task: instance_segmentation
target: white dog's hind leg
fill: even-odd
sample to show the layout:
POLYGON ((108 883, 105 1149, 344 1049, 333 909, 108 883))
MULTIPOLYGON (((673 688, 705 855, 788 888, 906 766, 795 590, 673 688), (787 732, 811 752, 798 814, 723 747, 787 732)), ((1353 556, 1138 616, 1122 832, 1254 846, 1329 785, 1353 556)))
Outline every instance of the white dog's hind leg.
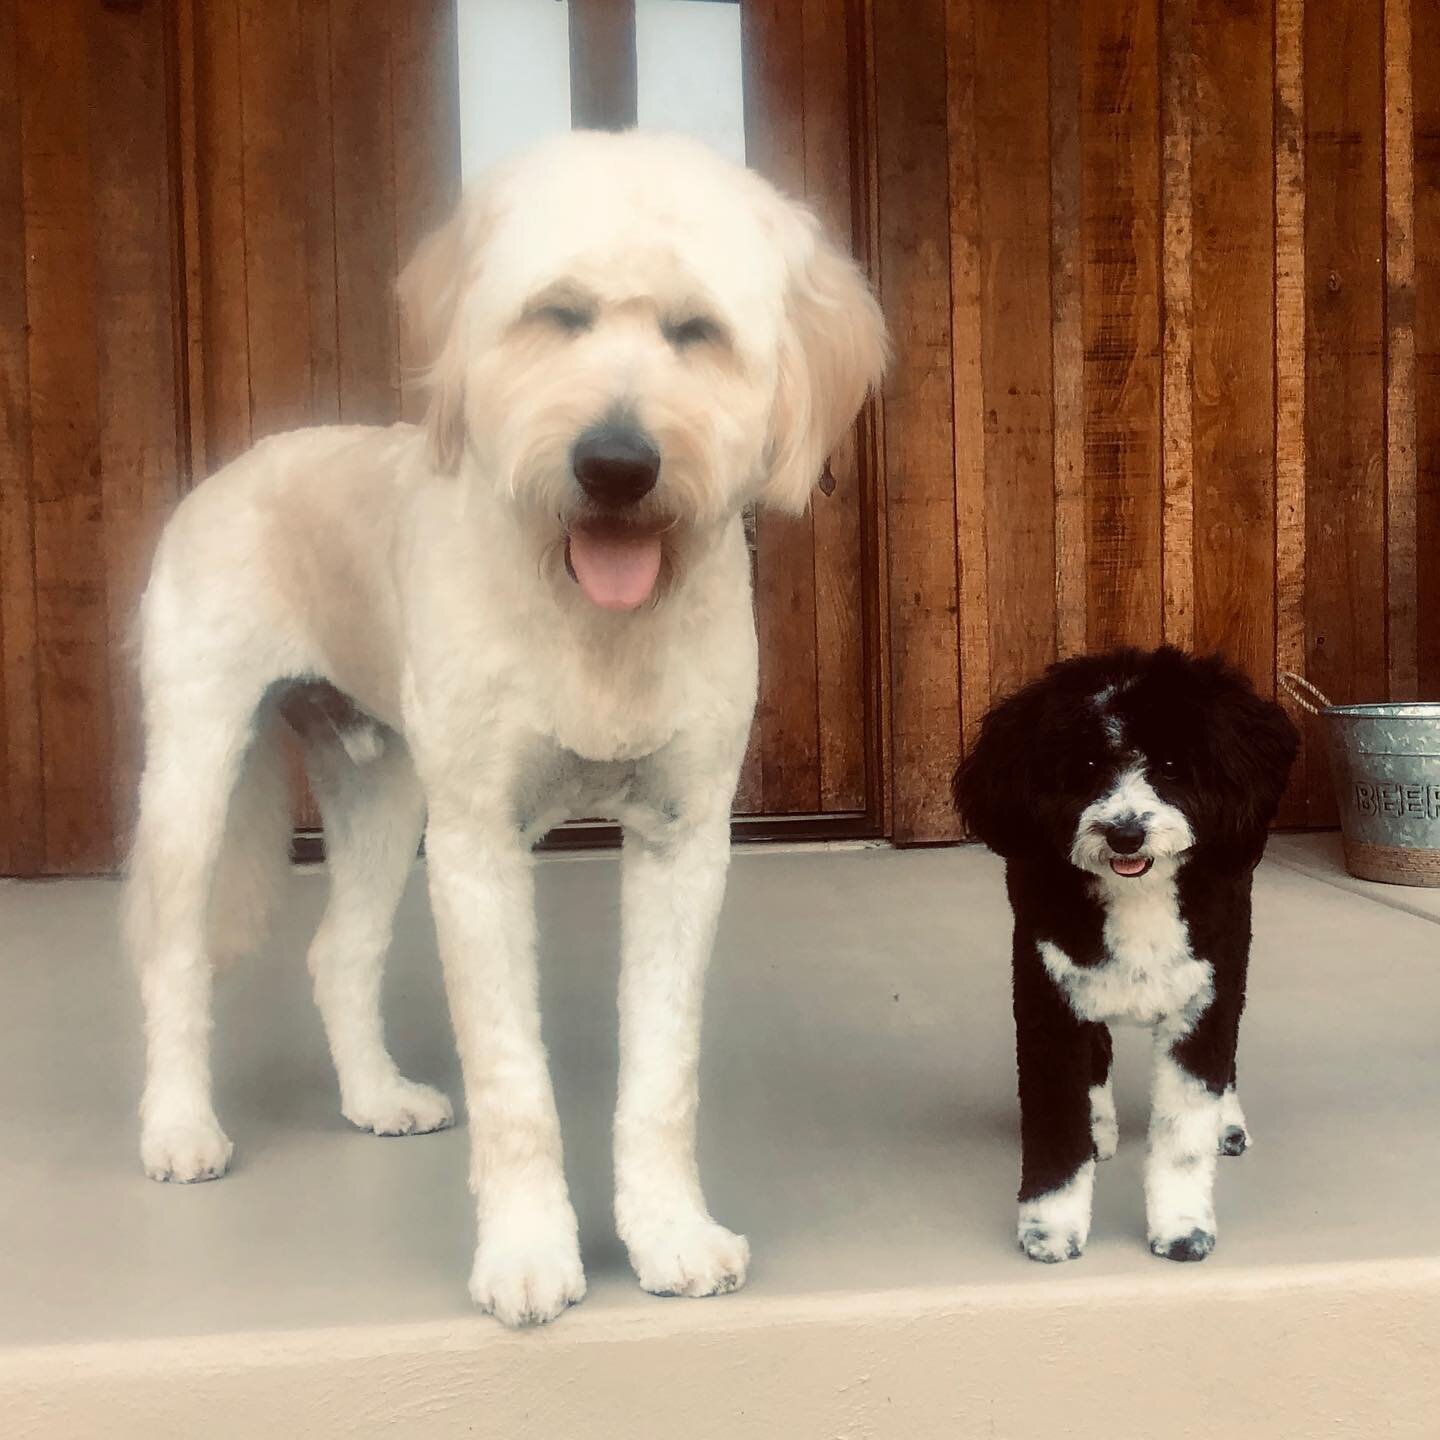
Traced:
POLYGON ((702 992, 729 862, 729 816, 723 814, 654 842, 626 830, 623 860, 622 905, 623 955, 620 1000, 620 1086, 615 1127, 616 1223, 642 1287, 652 1293, 697 1296, 729 1292, 744 1284, 749 1258, 748 1241, 715 1222, 708 1212, 699 1181, 695 1149, 702 992))
POLYGON ((147 753, 127 893, 127 926, 132 957, 139 971, 146 1023, 147 1075, 141 1106, 141 1160, 150 1178, 186 1182, 217 1178, 226 1171, 233 1148, 213 1113, 210 1061, 212 975, 209 905, 233 789, 252 737, 253 702, 236 705, 234 695, 196 693, 178 686, 147 708, 147 753))
POLYGON ((476 1197, 478 1239, 469 1291, 477 1304, 511 1327, 548 1321, 585 1295, 576 1221, 565 1183, 559 1122, 540 1029, 536 964, 533 861, 516 828, 501 821, 483 824, 470 813, 471 795, 439 807, 433 805, 426 839, 433 908, 464 1082, 471 1135, 471 1187, 476 1197))
POLYGON ((1222 1098, 1175 1059, 1169 1037, 1162 1032, 1156 1037, 1152 1090, 1152 1108, 1145 1176, 1147 1214, 1150 1246, 1155 1255, 1182 1261, 1203 1260, 1216 1246, 1214 1191, 1222 1116, 1222 1098))
POLYGON ((381 1010, 383 963, 390 943, 394 913, 413 863, 424 821, 423 796, 403 741, 389 734, 373 759, 357 765, 338 737, 307 737, 306 766, 323 819, 330 881, 329 901, 308 954, 315 994, 338 1075, 342 1114, 355 1125, 380 1135, 424 1133, 450 1126, 454 1117, 448 1097, 430 1086, 405 1079, 386 1048, 381 1010))

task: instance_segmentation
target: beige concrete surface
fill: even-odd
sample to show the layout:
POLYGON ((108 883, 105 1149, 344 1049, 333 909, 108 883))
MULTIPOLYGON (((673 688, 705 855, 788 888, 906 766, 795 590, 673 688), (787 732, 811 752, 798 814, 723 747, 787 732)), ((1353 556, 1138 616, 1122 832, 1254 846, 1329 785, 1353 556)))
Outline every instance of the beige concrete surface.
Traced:
MULTIPOLYGON (((323 875, 301 872, 267 954, 222 980, 217 1031, 218 1106, 238 1150, 229 1178, 183 1189, 145 1181, 134 1152, 140 1054, 138 1003, 117 951, 117 886, 104 880, 0 885, 0 1435, 332 1434, 666 1436, 1150 1436, 1435 1435, 1440 1383, 1440 937, 1435 918, 1323 879, 1326 837, 1284 837, 1258 879, 1251 1008, 1242 1037, 1241 1086, 1257 1148, 1221 1168, 1219 1252, 1201 1267, 1166 1264, 1146 1251, 1139 1163, 1144 1149, 1145 1043, 1137 1033, 1118 1045, 1122 1152, 1101 1170, 1091 1250, 1070 1266, 1035 1267, 1014 1249, 1012 1199, 1018 1164, 1005 904, 998 863, 978 850, 738 851, 709 990, 701 1151, 714 1213, 750 1236, 755 1259, 746 1291, 709 1301, 655 1300, 635 1288, 609 1220, 608 1112, 614 1089, 617 865, 611 856, 544 860, 540 879, 546 1020, 591 1291, 584 1304, 542 1333, 510 1335, 471 1311, 464 1290, 471 1242, 463 1133, 378 1140, 344 1124, 302 960, 323 896, 323 875)), ((459 1092, 419 870, 403 905, 387 1009, 394 1048, 409 1072, 459 1092)))

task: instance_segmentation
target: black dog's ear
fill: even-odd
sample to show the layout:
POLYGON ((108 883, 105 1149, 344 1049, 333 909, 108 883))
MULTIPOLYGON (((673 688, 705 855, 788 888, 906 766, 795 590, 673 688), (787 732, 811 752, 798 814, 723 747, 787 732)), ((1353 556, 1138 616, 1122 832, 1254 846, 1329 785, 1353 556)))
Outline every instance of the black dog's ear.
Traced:
POLYGON ((1234 825, 1238 841, 1259 851, 1282 798, 1299 745, 1299 734, 1281 705, 1257 695, 1248 682, 1232 672, 1233 683, 1225 687, 1212 709, 1209 741, 1214 762, 1230 795, 1226 810, 1234 825))
POLYGON ((1032 779, 1031 766, 1041 705, 1033 687, 1027 687, 993 708, 984 718, 976 742, 955 773, 951 787, 957 809, 969 832, 1000 856, 1011 857, 1025 845, 1029 809, 1025 793, 1032 779))

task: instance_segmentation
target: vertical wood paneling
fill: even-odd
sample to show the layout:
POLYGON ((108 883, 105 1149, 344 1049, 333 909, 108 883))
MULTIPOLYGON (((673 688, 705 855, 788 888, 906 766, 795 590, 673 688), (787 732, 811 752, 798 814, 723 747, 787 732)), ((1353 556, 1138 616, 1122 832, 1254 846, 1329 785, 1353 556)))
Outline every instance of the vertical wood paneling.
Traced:
MULTIPOLYGON (((862 481, 857 429, 850 430, 829 460, 833 488, 817 490, 812 497, 812 539, 815 594, 815 667, 817 679, 819 809, 824 811, 865 810, 867 802, 866 727, 867 696, 863 606, 862 481)), ((854 148, 850 76, 856 63, 853 0, 803 0, 803 88, 805 195, 831 235, 843 244, 855 245, 854 148)))
POLYGON ((199 257, 203 294, 200 322, 204 353, 203 410, 191 413, 192 452, 203 456, 208 474, 247 449, 251 440, 250 377, 246 273, 244 174, 239 0, 198 0, 192 6, 194 21, 194 78, 199 257))
POLYGON ((1204 651, 1222 651, 1268 691, 1273 684, 1275 525, 1274 474, 1274 203, 1271 163, 1274 136, 1271 5, 1265 0, 1239 7, 1222 0, 1193 0, 1193 499, 1194 643, 1204 651))
POLYGON ((1412 90, 1414 101, 1415 293, 1417 517, 1418 589, 1418 691, 1426 699, 1440 698, 1440 82, 1440 6, 1428 3, 1413 7, 1412 90))
MULTIPOLYGON (((1400 700, 1417 697, 1419 663, 1415 371, 1415 276, 1414 123, 1411 83, 1411 0, 1386 0, 1384 26, 1384 81, 1385 309, 1386 350, 1385 443, 1387 628, 1386 655, 1389 695, 1400 700)), ((1440 83, 1440 76, 1431 71, 1424 80, 1431 91, 1440 83)))
MULTIPOLYGON (((1304 35, 1303 24, 1304 0, 1274 0, 1274 191, 1275 237, 1274 286, 1276 554, 1275 585, 1276 672, 1304 673, 1307 654, 1305 612, 1306 462, 1305 422, 1306 376, 1304 35)), ((1290 708, 1301 729, 1302 744, 1278 819, 1285 824, 1303 824, 1307 816, 1313 732, 1306 714, 1291 704, 1290 708)))
POLYGON ((308 195, 323 177, 309 175, 304 161, 315 129, 300 0, 239 0, 240 87, 242 116, 243 239, 248 346, 250 419, 255 439, 310 422, 312 415, 310 284, 306 227, 308 195))
POLYGON ((1084 7, 1081 25, 1081 141, 1084 170, 1081 224, 1084 271, 1085 468, 1087 501, 1088 641, 1093 648, 1121 643, 1156 644, 1161 636, 1161 594, 1158 46, 1156 0, 1094 0, 1084 7))
MULTIPOLYGON (((1339 703, 1385 695, 1386 580, 1384 463, 1383 156, 1382 38, 1381 7, 1364 0, 1309 0, 1305 8, 1306 143, 1307 469, 1306 604, 1309 678, 1339 703)), ((1333 799, 1312 785, 1310 818, 1333 822, 1333 799)))
POLYGON ((947 784, 959 756, 957 581, 953 536, 956 519, 952 473, 954 444, 951 342, 945 6, 938 0, 915 0, 901 25, 878 9, 872 22, 876 92, 879 271, 884 303, 895 341, 896 359, 885 387, 884 459, 886 468, 893 801, 893 834, 901 842, 948 838, 956 832, 947 784))
POLYGON ((100 478, 103 519, 106 643, 112 736, 111 788, 113 825, 106 865, 116 860, 115 841, 130 832, 143 744, 133 660, 127 643, 159 530, 180 492, 182 470, 178 337, 173 318, 177 304, 173 194, 167 166, 167 84, 164 10, 155 4, 132 10, 101 9, 89 22, 93 81, 89 110, 95 191, 96 268, 100 478))
POLYGON ((96 339, 97 321, 94 190, 88 106, 92 78, 87 30, 89 7, 75 0, 45 6, 21 5, 18 50, 22 136, 34 518, 34 562, 45 799, 43 860, 47 871, 104 870, 113 860, 115 827, 111 792, 110 697, 96 339))
POLYGON ((959 692, 963 747, 973 736, 992 696, 989 566, 987 562, 986 407, 982 347, 982 291, 984 287, 977 112, 976 4, 971 0, 947 6, 947 121, 949 152, 950 326, 957 570, 959 615, 959 692))
MULTIPOLYGON (((761 654, 757 710, 763 810, 772 813, 814 813, 820 806, 818 751, 818 686, 815 660, 816 576, 812 510, 798 519, 761 512, 756 517, 755 575, 757 622, 761 654)), ((792 195, 804 195, 806 187, 806 122, 802 104, 806 57, 803 9, 784 0, 745 0, 741 14, 745 69, 745 121, 747 162, 792 195)))
POLYGON ((398 271, 392 81, 387 8, 359 0, 331 0, 330 21, 336 251, 336 303, 338 340, 340 419, 347 423, 386 423, 399 417, 398 316, 393 284, 398 271))
POLYGON ((23 195, 23 151, 20 101, 19 14, 23 0, 0 0, 0 873, 36 873, 44 867, 44 788, 37 646, 30 415, 25 211, 16 201, 23 195))
POLYGON ((1080 134, 1079 8, 1068 0, 1051 0, 1049 38, 1051 170, 1050 197, 1051 237, 1052 407, 1054 471, 1056 648, 1059 659, 1083 652, 1087 633, 1087 569, 1084 458, 1084 342, 1080 212, 1082 177, 1080 134))
MULTIPOLYGON (((1008 693, 1054 660, 1056 651, 1054 504, 1050 330, 1050 225, 1049 80, 1046 48, 1034 42, 1046 32, 1047 0, 1014 0, 1005 6, 982 2, 975 11, 975 108, 980 223, 982 375, 984 402, 985 532, 989 605, 990 683, 993 692, 1008 693)), ((967 731, 977 716, 966 714, 967 731)))
POLYGON ((1187 649, 1195 642, 1195 461, 1193 428, 1194 336, 1194 213, 1193 174, 1197 124, 1194 44, 1195 0, 1164 0, 1162 11, 1162 271, 1163 319, 1162 413, 1163 639, 1187 649))

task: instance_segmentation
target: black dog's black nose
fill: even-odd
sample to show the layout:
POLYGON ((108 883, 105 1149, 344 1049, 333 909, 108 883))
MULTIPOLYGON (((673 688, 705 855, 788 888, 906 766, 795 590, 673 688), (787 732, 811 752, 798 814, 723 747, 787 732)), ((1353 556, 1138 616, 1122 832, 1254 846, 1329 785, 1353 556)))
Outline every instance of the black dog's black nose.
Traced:
POLYGON ((1104 832, 1105 841, 1113 851, 1119 854, 1132 854, 1139 850, 1146 837, 1146 827, 1137 820, 1128 820, 1121 823, 1105 827, 1104 832))
POLYGON ((584 432, 575 445, 572 454, 572 467, 576 480, 589 498, 602 506, 628 506, 641 500, 656 484, 661 462, 659 453, 643 431, 630 425, 603 425, 584 432))

